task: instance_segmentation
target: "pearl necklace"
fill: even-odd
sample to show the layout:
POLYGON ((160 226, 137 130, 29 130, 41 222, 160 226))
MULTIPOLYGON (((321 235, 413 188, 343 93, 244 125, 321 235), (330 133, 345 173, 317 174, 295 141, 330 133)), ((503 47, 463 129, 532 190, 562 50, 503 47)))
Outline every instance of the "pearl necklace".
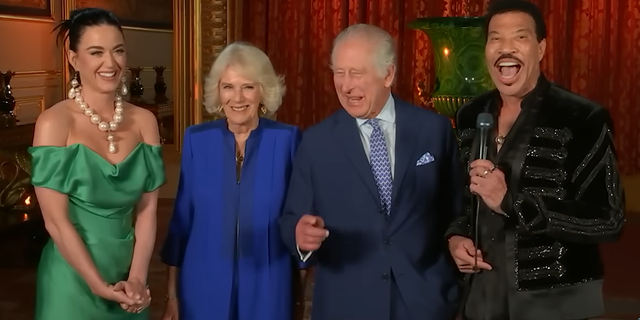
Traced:
POLYGON ((77 87, 69 92, 69 98, 75 99, 76 102, 84 112, 84 114, 90 118, 91 123, 96 124, 101 132, 107 132, 107 141, 109 141, 108 153, 114 154, 118 152, 118 150, 113 132, 117 129, 119 125, 123 120, 123 104, 122 97, 116 93, 114 102, 115 108, 115 112, 110 122, 102 121, 101 117, 92 109, 89 106, 83 99, 80 93, 82 87, 77 87))

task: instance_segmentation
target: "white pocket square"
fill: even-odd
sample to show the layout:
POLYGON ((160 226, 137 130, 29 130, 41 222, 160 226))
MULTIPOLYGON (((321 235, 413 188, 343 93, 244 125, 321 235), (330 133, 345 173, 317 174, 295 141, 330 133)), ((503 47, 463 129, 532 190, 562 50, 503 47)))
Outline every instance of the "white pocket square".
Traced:
POLYGON ((416 163, 416 166, 421 166, 432 162, 436 160, 435 159, 429 152, 427 152, 421 156, 416 163))

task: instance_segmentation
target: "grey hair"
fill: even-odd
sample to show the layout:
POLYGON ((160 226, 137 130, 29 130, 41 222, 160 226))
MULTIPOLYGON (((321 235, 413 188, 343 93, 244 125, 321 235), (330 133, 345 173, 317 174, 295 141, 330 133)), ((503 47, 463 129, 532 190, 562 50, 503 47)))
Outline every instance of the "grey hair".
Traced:
POLYGON ((368 24, 354 24, 344 30, 334 39, 332 52, 331 56, 333 65, 335 50, 337 45, 348 38, 355 37, 368 40, 372 42, 376 49, 372 52, 375 65, 380 76, 385 76, 387 72, 388 67, 392 65, 397 68, 397 60, 396 45, 392 36, 386 31, 376 26, 368 24))
POLYGON ((215 60, 207 77, 204 82, 204 104, 205 108, 209 113, 221 115, 219 109, 221 102, 219 94, 219 84, 222 76, 226 69, 231 66, 238 68, 246 77, 258 83, 262 98, 262 103, 267 110, 267 115, 272 115, 278 110, 282 103, 282 99, 286 90, 283 77, 277 75, 269 58, 262 50, 248 43, 242 42, 237 42, 229 45, 222 50, 215 60))

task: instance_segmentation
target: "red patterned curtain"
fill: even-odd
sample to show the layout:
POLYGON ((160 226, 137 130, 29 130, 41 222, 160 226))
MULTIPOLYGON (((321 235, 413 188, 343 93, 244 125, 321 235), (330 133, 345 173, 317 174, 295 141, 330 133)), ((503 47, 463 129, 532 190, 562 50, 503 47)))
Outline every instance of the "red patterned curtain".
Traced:
MULTIPOLYGON (((318 122, 340 107, 335 94, 331 73, 328 67, 332 40, 342 30, 349 25, 362 22, 378 25, 392 34, 398 40, 399 64, 395 94, 416 104, 421 104, 416 84, 423 80, 429 89, 433 85, 434 65, 430 43, 424 33, 407 28, 408 23, 417 17, 460 16, 479 16, 485 12, 487 0, 252 0, 244 6, 243 21, 243 40, 250 41, 265 50, 272 60, 277 71, 286 76, 287 93, 277 119, 305 128, 318 122)), ((548 53, 543 62, 543 71, 553 81, 609 108, 613 117, 622 171, 628 174, 640 173, 640 80, 640 0, 582 0, 568 1, 534 0, 544 11, 548 27, 548 53)))

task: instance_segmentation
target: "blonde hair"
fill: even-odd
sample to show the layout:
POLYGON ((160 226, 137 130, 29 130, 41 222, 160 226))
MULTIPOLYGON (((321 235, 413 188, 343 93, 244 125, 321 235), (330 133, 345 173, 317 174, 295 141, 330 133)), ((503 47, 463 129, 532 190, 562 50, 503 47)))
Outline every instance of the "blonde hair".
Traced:
POLYGON ((225 70, 231 66, 238 69, 243 75, 259 84, 260 91, 262 99, 262 103, 267 110, 267 115, 272 115, 279 109, 286 89, 284 83, 284 77, 277 75, 269 58, 263 51, 248 43, 240 42, 236 42, 225 47, 215 60, 207 77, 204 82, 204 105, 206 110, 210 113, 220 115, 219 107, 221 104, 219 93, 219 86, 220 80, 225 70))

